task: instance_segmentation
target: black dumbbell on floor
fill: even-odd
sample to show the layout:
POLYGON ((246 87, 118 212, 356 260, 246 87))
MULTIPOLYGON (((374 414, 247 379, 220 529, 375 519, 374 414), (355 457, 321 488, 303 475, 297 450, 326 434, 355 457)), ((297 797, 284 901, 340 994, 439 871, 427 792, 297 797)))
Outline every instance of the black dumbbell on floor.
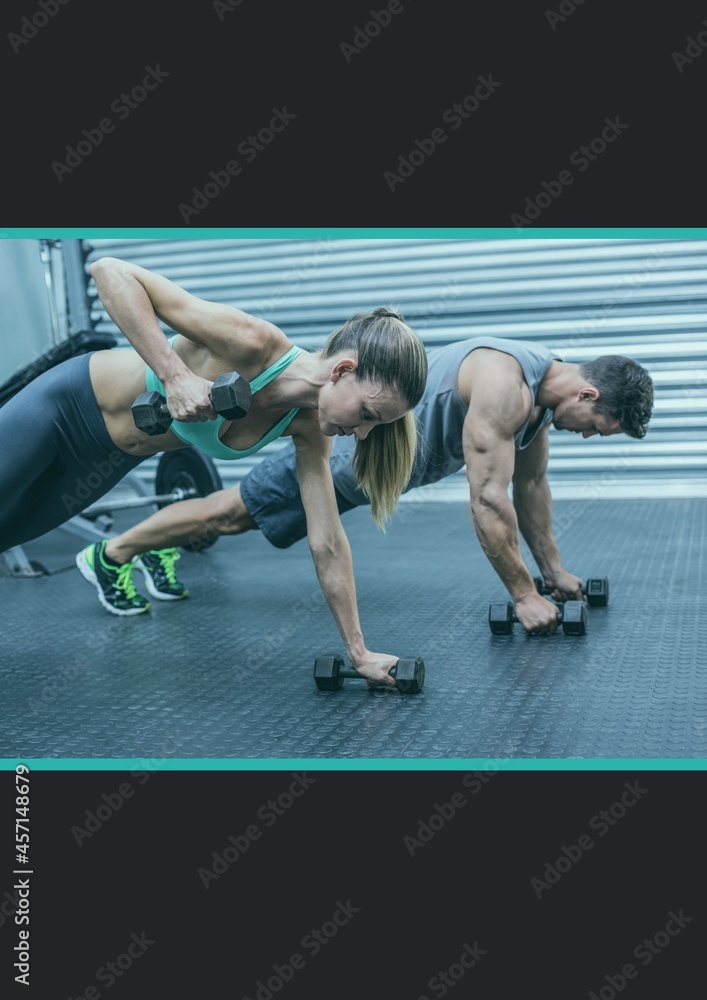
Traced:
MULTIPOLYGON (((241 419, 246 416, 249 411, 252 399, 250 384, 235 372, 218 375, 212 386, 210 397, 213 406, 219 415, 230 421, 241 419)), ((169 429, 173 419, 168 409, 165 397, 156 391, 141 393, 132 405, 131 409, 136 427, 148 435, 153 436, 166 433, 169 429)))
MULTIPOLYGON (((338 654, 330 654, 317 657, 314 666, 314 680, 319 691, 332 691, 339 690, 343 685, 345 677, 366 680, 360 673, 352 669, 346 669, 343 657, 338 654)), ((425 666, 422 657, 399 659, 395 667, 391 668, 390 675, 395 678, 397 688, 401 693, 414 694, 422 690, 425 676, 425 666)))
MULTIPOLYGON (((558 607, 558 620, 561 624, 564 634, 579 636, 586 634, 587 630, 587 609, 585 603, 581 601, 569 601, 558 607)), ((509 602, 499 602, 490 604, 489 613, 489 624, 491 632, 496 635, 510 635, 513 631, 513 627, 519 620, 515 612, 513 604, 509 602)))
MULTIPOLYGON (((608 578, 589 578, 581 589, 589 606, 607 606, 609 601, 609 582, 608 578)), ((546 585, 541 577, 534 577, 534 581, 537 591, 542 595, 548 595, 556 588, 551 588, 546 585)))

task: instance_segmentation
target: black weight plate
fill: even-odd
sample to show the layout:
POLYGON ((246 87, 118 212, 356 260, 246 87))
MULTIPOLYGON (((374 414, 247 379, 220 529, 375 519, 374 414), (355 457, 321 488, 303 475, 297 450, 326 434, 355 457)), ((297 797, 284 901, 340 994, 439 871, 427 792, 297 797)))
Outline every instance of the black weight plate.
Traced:
POLYGON ((343 686, 344 678, 338 675, 344 667, 344 662, 342 657, 338 654, 327 654, 316 658, 314 666, 313 674, 317 688, 321 691, 330 691, 338 690, 343 686))
MULTIPOLYGON (((155 493, 159 495, 171 493, 177 488, 196 491, 197 496, 203 497, 223 488, 222 480, 212 459, 197 448, 191 448, 165 452, 161 455, 158 465, 155 482, 155 493)), ((188 551, 202 551, 215 543, 218 535, 204 537, 180 546, 188 551)), ((162 503, 160 507, 169 505, 162 503)))
POLYGON ((401 658, 398 662, 395 673, 396 684, 401 693, 407 693, 412 694, 420 692, 424 684, 425 672, 425 667, 423 659, 419 656, 414 658, 406 659, 401 658))
POLYGON ((595 607, 599 606, 604 607, 608 605, 609 599, 609 582, 608 578, 596 578, 587 580, 586 589, 586 598, 589 605, 595 607))
POLYGON ((495 602, 489 606, 489 612, 488 619, 491 632, 497 635, 509 635, 513 633, 512 605, 507 602, 495 602))

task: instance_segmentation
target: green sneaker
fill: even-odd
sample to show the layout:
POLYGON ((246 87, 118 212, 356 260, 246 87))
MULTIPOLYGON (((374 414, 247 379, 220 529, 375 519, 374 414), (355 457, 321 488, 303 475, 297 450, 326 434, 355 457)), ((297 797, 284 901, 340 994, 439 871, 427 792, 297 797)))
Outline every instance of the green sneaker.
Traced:
POLYGON ((137 592, 133 583, 132 574, 135 567, 132 561, 116 567, 107 564, 102 558, 106 541, 90 545, 76 555, 76 564, 83 577, 96 587, 101 604, 111 613, 122 616, 131 616, 147 612, 151 606, 149 601, 137 592))
POLYGON ((149 551, 136 558, 135 563, 136 567, 142 571, 145 581, 146 588, 153 597, 159 600, 179 600, 188 596, 188 589, 176 578, 175 563, 181 556, 175 547, 166 549, 149 551))

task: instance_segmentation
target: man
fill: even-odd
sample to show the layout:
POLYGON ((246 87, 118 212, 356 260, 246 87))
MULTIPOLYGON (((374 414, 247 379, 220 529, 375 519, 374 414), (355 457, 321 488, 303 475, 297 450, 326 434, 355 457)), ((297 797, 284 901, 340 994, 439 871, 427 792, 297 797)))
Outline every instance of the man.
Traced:
MULTIPOLYGON (((653 384, 648 372, 635 362, 622 356, 604 356, 584 364, 567 363, 555 358, 547 348, 530 342, 483 337, 463 341, 430 351, 427 388, 415 411, 422 443, 408 490, 438 481, 466 465, 473 523, 484 552, 512 598, 519 621, 528 632, 553 634, 558 624, 557 606, 539 594, 521 556, 520 535, 524 537, 555 601, 582 600, 581 579, 564 570, 552 530, 552 504, 547 475, 549 425, 587 437, 623 433, 635 438, 644 437, 653 409, 653 384), (513 500, 507 495, 512 481, 513 500)), ((174 574, 174 546, 202 537, 240 533, 259 528, 273 545, 284 548, 306 536, 306 522, 296 477, 294 449, 289 445, 254 468, 236 487, 172 505, 107 542, 106 553, 121 565, 146 552, 145 559, 137 562, 154 597, 169 599, 187 595, 174 574)), ((357 486, 351 465, 353 438, 335 439, 331 465, 340 514, 369 501, 357 486)))

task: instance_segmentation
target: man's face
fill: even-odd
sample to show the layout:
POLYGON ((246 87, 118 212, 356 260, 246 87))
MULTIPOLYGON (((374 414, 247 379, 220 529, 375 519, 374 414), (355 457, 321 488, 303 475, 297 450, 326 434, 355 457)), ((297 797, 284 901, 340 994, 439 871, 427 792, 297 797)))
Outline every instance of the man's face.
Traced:
POLYGON ((577 395, 561 402, 555 409, 552 424, 558 430, 565 430, 581 434, 585 438, 598 434, 606 436, 623 433, 619 422, 604 414, 596 411, 595 405, 598 395, 597 390, 592 387, 580 391, 577 395))

